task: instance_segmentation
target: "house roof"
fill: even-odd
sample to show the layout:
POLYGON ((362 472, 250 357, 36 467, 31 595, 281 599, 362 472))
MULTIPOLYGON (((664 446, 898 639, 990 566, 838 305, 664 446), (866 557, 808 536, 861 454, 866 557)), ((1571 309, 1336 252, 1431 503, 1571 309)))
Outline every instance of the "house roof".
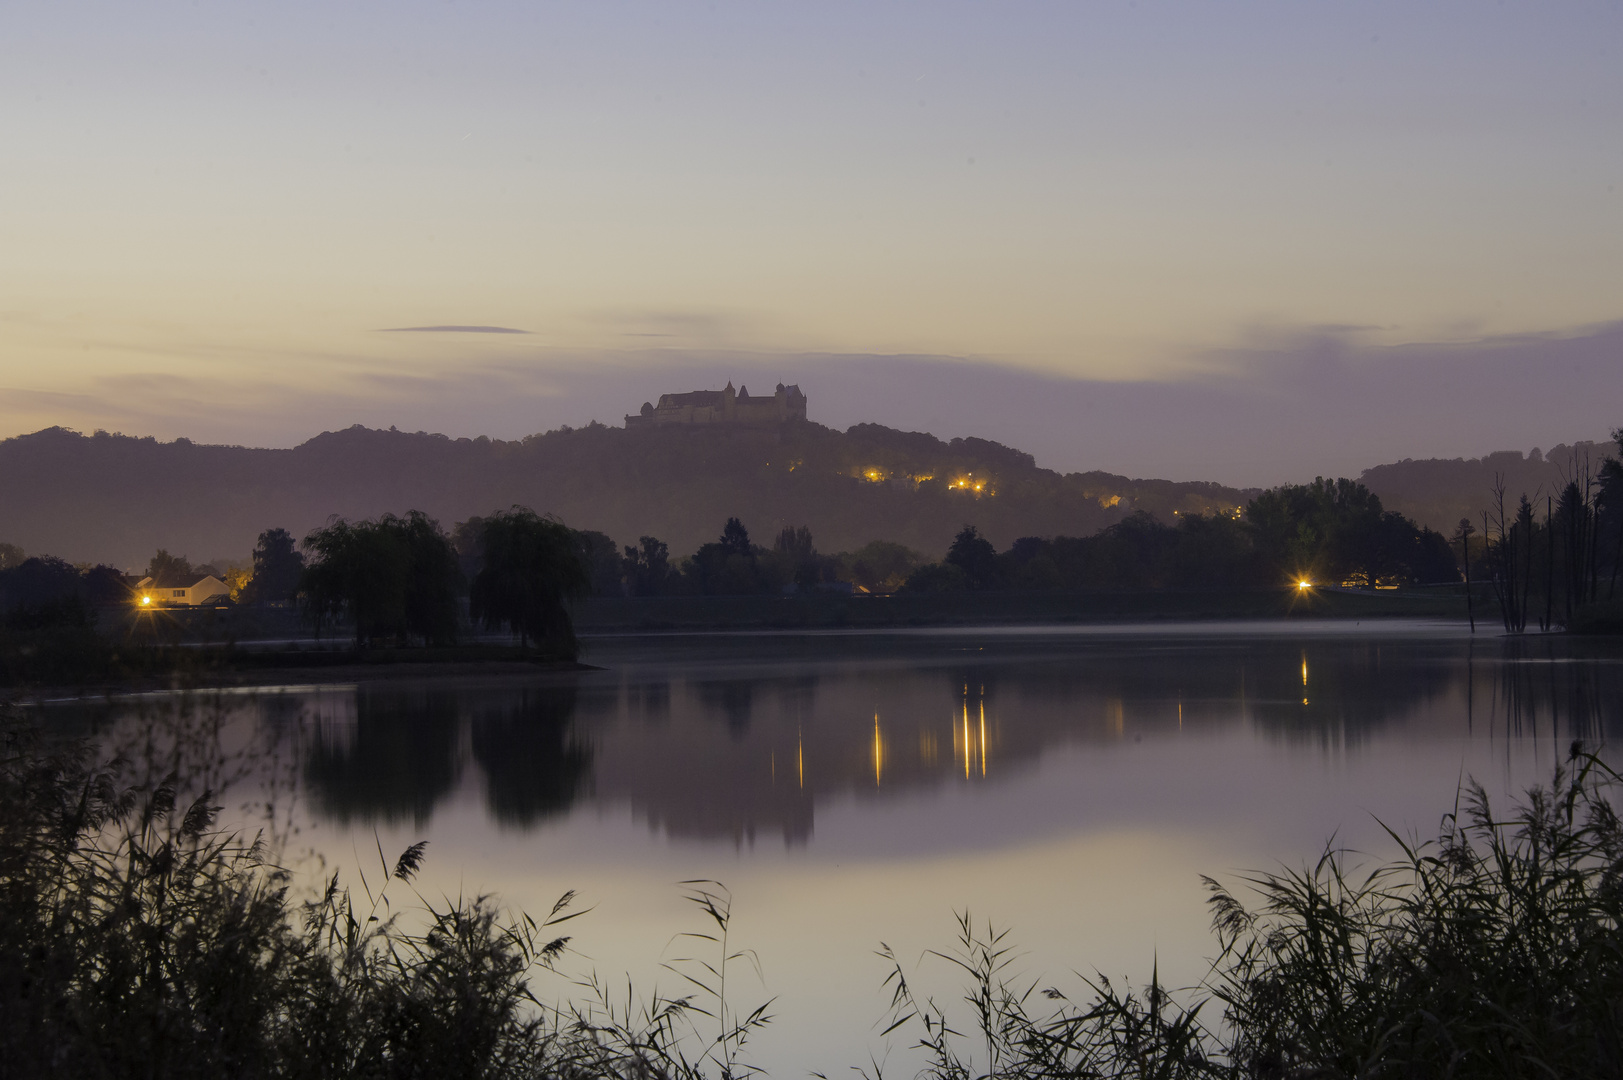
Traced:
POLYGON ((166 575, 156 578, 146 577, 136 584, 138 588, 147 588, 170 589, 184 588, 189 589, 201 584, 206 581, 213 581, 223 586, 223 582, 212 574, 193 574, 184 575, 166 575))

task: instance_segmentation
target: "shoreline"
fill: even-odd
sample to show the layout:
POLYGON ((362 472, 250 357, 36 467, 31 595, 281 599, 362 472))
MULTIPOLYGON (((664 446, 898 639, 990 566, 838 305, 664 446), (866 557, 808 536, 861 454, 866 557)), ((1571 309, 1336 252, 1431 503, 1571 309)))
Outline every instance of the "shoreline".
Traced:
POLYGON ((165 672, 141 673, 84 683, 1 687, 0 698, 26 705, 114 699, 183 692, 246 692, 294 686, 312 687, 409 680, 476 677, 510 678, 603 670, 574 660, 523 658, 516 647, 463 646, 452 649, 404 649, 374 650, 358 655, 352 650, 251 651, 229 646, 223 654, 211 654, 209 645, 187 650, 187 662, 165 672), (449 657, 446 652, 482 652, 483 656, 449 657))
POLYGON ((1089 624, 1177 621, 1230 621, 1240 619, 1328 619, 1423 618, 1468 620, 1464 586, 1425 590, 1400 590, 1366 593, 1340 589, 1188 590, 1135 590, 1076 592, 977 592, 871 595, 594 597, 578 602, 572 610, 576 631, 584 636, 623 632, 776 629, 855 629, 1089 624))

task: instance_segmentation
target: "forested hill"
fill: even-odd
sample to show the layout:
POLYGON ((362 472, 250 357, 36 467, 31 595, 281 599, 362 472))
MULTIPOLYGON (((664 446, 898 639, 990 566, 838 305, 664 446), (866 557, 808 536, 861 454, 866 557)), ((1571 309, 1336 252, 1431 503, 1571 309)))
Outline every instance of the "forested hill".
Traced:
POLYGON ((874 539, 893 540, 938 557, 964 523, 973 523, 1000 548, 1025 535, 1089 535, 1141 508, 1170 523, 1176 513, 1232 511, 1253 493, 1214 484, 1137 480, 1098 472, 1062 475, 1036 466, 1031 455, 974 437, 949 441, 865 423, 842 432, 799 420, 775 428, 669 426, 628 430, 595 425, 506 441, 355 428, 322 434, 293 449, 258 449, 52 429, 0 441, 0 541, 74 560, 143 567, 158 547, 196 559, 245 558, 263 529, 283 526, 299 537, 336 515, 352 519, 420 508, 446 525, 517 504, 555 515, 574 528, 600 530, 624 545, 650 534, 666 541, 675 556, 716 538, 729 515, 741 518, 759 543, 769 543, 781 526, 808 526, 821 551, 852 550, 874 539))
POLYGON ((1570 445, 1559 445, 1545 452, 1535 449, 1524 455, 1516 451, 1501 451, 1480 458, 1405 460, 1364 470, 1359 480, 1381 499, 1385 509, 1398 511, 1420 524, 1451 536, 1462 518, 1469 518, 1480 530, 1482 510, 1489 509, 1497 477, 1504 482, 1507 506, 1513 506, 1522 494, 1542 502, 1543 496, 1557 496, 1569 480, 1581 477, 1586 467, 1597 473, 1604 460, 1620 452, 1617 443, 1580 441, 1570 445))

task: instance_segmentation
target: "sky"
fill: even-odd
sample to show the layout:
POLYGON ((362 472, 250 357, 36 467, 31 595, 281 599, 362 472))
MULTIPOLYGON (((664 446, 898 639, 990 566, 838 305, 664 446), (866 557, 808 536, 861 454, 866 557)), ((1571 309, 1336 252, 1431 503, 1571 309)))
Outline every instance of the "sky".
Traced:
POLYGON ((1462 456, 1603 437, 1623 422, 1623 3, 958 3, 83 3, 7 0, 0 7, 0 438, 52 425, 281 447, 351 423, 502 437, 619 418, 663 392, 794 381, 808 393, 811 418, 838 427, 865 421, 996 439, 1034 452, 1043 466, 1253 484, 1303 479, 1407 457, 1462 456))

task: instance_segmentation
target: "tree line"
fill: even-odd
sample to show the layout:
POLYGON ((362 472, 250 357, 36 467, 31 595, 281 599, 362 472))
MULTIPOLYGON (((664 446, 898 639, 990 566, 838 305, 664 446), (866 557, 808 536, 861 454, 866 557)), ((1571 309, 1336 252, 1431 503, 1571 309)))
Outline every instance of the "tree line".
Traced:
POLYGON ((450 644, 456 640, 462 621, 460 599, 466 593, 469 619, 489 630, 504 629, 519 637, 522 647, 535 645, 557 655, 574 657, 577 645, 565 603, 588 592, 591 582, 580 533, 521 506, 462 524, 450 535, 420 510, 353 523, 340 520, 308 535, 303 544, 308 561, 299 576, 298 602, 318 627, 342 620, 350 623, 357 646, 397 643, 450 644))
POLYGON ((1379 499, 1356 481, 1317 479, 1312 484, 1284 486, 1260 493, 1237 515, 1178 514, 1170 524, 1141 511, 1089 537, 1023 537, 1001 552, 972 525, 966 524, 938 562, 898 545, 878 541, 854 553, 819 555, 807 528, 784 528, 770 548, 754 546, 739 519, 729 519, 719 538, 676 566, 662 541, 646 536, 623 554, 623 588, 630 595, 770 593, 813 590, 840 583, 869 592, 937 592, 983 590, 1060 591, 1091 589, 1221 588, 1277 587, 1301 580, 1365 588, 1458 582, 1462 573, 1446 537, 1382 507, 1379 499))
MULTIPOLYGON (((522 507, 457 523, 449 532, 419 510, 357 522, 338 520, 298 541, 283 528, 260 533, 250 568, 198 566, 160 549, 146 568, 155 581, 211 572, 226 581, 236 604, 296 606, 320 629, 343 623, 359 645, 452 642, 469 622, 569 656, 575 647, 567 604, 582 596, 771 595, 825 591, 890 593, 1006 590, 1269 588, 1300 581, 1362 588, 1469 583, 1492 592, 1507 631, 1566 626, 1585 608, 1614 596, 1623 562, 1623 463, 1611 456, 1597 465, 1576 461, 1562 490, 1509 503, 1502 482, 1477 522, 1463 520, 1450 538, 1389 510, 1362 484, 1342 477, 1264 490, 1234 514, 1176 514, 1170 523, 1140 511, 1090 536, 1022 537, 1001 552, 972 524, 965 524, 938 561, 895 542, 875 541, 854 552, 820 553, 806 526, 785 526, 768 545, 757 545, 740 518, 727 518, 718 537, 680 560, 654 535, 622 548, 602 532, 574 529, 522 507)), ((115 568, 76 566, 0 544, 0 630, 93 625, 95 609, 126 602, 130 586, 115 568)))
POLYGON ((1460 572, 1444 536, 1383 508, 1378 498, 1356 481, 1316 479, 1312 484, 1284 486, 1260 493, 1238 515, 1179 515, 1171 525, 1138 512, 1090 537, 1021 538, 1001 553, 971 525, 960 531, 941 563, 919 569, 907 580, 908 591, 1133 589, 1266 588, 1302 582, 1368 588, 1439 584, 1460 580, 1460 572))
MULTIPOLYGON (((1604 602, 1614 602, 1623 565, 1623 460, 1611 455, 1597 463, 1586 455, 1570 460, 1557 490, 1524 492, 1510 503, 1503 475, 1497 475, 1488 506, 1481 511, 1477 522, 1462 518, 1452 540, 1461 547, 1469 577, 1473 536, 1481 536, 1475 576, 1489 584, 1505 631, 1522 634, 1531 623, 1545 631, 1581 622, 1604 602)), ((1613 432, 1613 441, 1623 448, 1623 427, 1613 432)), ((1616 623, 1616 612, 1606 616, 1616 623)))

